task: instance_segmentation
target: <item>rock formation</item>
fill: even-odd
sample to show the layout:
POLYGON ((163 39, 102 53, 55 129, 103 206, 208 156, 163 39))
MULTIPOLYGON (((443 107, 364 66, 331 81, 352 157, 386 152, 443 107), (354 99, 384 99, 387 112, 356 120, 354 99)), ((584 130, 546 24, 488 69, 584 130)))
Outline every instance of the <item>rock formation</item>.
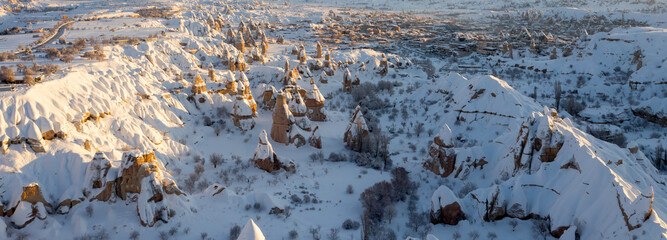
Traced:
POLYGON ((310 120, 315 121, 326 121, 326 115, 322 111, 325 103, 325 99, 320 92, 313 79, 311 78, 310 84, 307 87, 305 97, 305 104, 307 108, 307 116, 310 120))
POLYGON ((345 68, 343 78, 343 92, 347 92, 349 93, 351 91, 352 87, 353 78, 348 68, 345 68))
POLYGON ((166 194, 183 194, 171 179, 165 178, 159 168, 157 160, 154 153, 144 153, 136 151, 133 152, 125 152, 122 158, 122 162, 118 173, 116 194, 123 200, 127 200, 130 194, 137 194, 137 210, 142 225, 147 226, 152 226, 159 220, 167 223, 169 219, 169 207, 164 200, 166 194))
POLYGON ((268 85, 265 90, 262 96, 262 104, 264 109, 268 110, 272 110, 275 105, 276 98, 278 91, 273 86, 269 85, 268 85))
POLYGON ((292 114, 294 119, 294 123, 300 128, 306 131, 311 131, 311 124, 309 120, 306 116, 307 112, 307 108, 304 101, 301 96, 300 92, 300 88, 297 86, 291 89, 292 90, 286 93, 286 97, 289 97, 289 104, 288 102, 289 109, 292 114))
POLYGON ((290 129, 295 120, 286 102, 285 93, 281 92, 276 95, 276 102, 274 107, 272 116, 273 122, 271 130, 271 138, 275 141, 280 143, 289 144, 290 138, 290 129))
POLYGON ((107 158, 102 152, 97 152, 89 164, 84 177, 83 190, 83 195, 91 200, 94 199, 101 201, 108 201, 113 195, 115 191, 115 181, 117 176, 116 169, 110 172, 112 168, 111 162, 107 158))
POLYGON ((33 151, 37 153, 41 152, 45 152, 45 150, 43 146, 44 142, 42 138, 42 133, 39 128, 33 121, 29 121, 24 132, 27 144, 28 144, 33 151))
POLYGON ((255 122, 253 118, 256 113, 256 103, 253 107, 247 99, 245 99, 243 95, 237 95, 234 102, 232 114, 234 125, 243 131, 251 130, 255 126, 255 122))
POLYGON ((320 75, 318 80, 319 80, 320 83, 326 84, 328 83, 328 79, 327 74, 323 71, 320 75))
POLYGON ((235 63, 235 67, 233 71, 244 71, 247 69, 247 65, 244 57, 242 53, 239 53, 239 54, 235 60, 234 65, 235 63))
POLYGON ((263 130, 260 134, 258 144, 254 152, 252 159, 254 163, 257 167, 270 173, 278 170, 283 169, 287 171, 293 171, 295 168, 293 162, 289 161, 287 163, 283 163, 275 153, 268 139, 267 132, 263 130))
POLYGON ((256 115, 257 104, 253 97, 252 93, 250 89, 250 83, 245 73, 241 72, 239 74, 239 83, 240 89, 238 89, 239 93, 237 93, 245 98, 253 111, 253 116, 257 116, 256 115))
POLYGON ((369 134, 369 129, 361 111, 361 107, 357 106, 347 127, 344 136, 344 141, 349 148, 355 151, 359 152, 363 147, 364 140, 369 134))
POLYGON ((336 69, 336 64, 332 59, 331 52, 329 51, 326 52, 324 63, 324 69, 323 71, 329 76, 333 76, 336 69))
POLYGON ((382 60, 381 58, 379 69, 380 68, 379 72, 377 73, 383 76, 386 76, 388 72, 389 64, 389 63, 385 54, 383 52, 382 56, 382 60))
POLYGON ((454 171, 456 162, 456 152, 455 154, 453 139, 451 130, 447 124, 444 124, 441 128, 438 134, 429 148, 429 154, 424 164, 424 168, 434 173, 443 177, 447 177, 454 171))
POLYGON ((193 95, 201 94, 206 92, 206 85, 199 74, 196 75, 195 81, 192 87, 191 91, 193 95))
POLYGON ((431 223, 436 224, 441 223, 451 225, 456 225, 460 221, 466 218, 458 199, 454 194, 448 187, 444 186, 440 186, 433 194, 431 198, 431 206, 430 215, 431 223))
POLYGON ((314 58, 321 58, 323 57, 322 50, 322 46, 320 42, 318 40, 316 47, 316 57, 314 58))
POLYGON ((306 65, 307 58, 307 54, 304 46, 300 46, 299 53, 298 51, 298 56, 299 64, 302 65, 306 65))
POLYGON ((246 43, 243 36, 243 33, 238 33, 233 39, 233 43, 235 48, 242 53, 245 52, 245 45, 246 43))

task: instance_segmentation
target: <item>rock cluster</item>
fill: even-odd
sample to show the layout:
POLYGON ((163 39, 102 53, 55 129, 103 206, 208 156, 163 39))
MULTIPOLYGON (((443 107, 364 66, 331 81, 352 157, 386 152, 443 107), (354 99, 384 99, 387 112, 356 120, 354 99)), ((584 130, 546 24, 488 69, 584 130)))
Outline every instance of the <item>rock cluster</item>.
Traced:
POLYGON ((302 146, 309 143, 307 140, 313 137, 314 132, 308 134, 312 129, 310 121, 306 116, 307 109, 299 91, 299 87, 289 86, 276 94, 275 103, 273 110, 273 122, 271 130, 271 137, 274 141, 286 144, 293 144, 298 147, 302 146), (287 99, 289 99, 289 106, 287 100, 287 99), (312 136, 307 138, 308 135, 312 136))

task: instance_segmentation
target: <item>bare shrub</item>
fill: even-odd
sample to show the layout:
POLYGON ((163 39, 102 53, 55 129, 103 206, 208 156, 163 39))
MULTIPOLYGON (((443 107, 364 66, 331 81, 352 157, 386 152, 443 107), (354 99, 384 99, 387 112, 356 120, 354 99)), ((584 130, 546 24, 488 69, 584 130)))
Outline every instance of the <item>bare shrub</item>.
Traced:
POLYGON ((68 54, 64 55, 59 59, 63 62, 68 63, 73 61, 74 57, 72 54, 68 54))
POLYGON ((360 225, 361 224, 357 221, 352 220, 350 219, 346 219, 342 224, 342 228, 346 230, 355 230, 359 229, 360 225))
POLYGON ((235 240, 239 237, 241 230, 240 226, 236 225, 235 225, 230 229, 229 238, 231 240, 235 240))
POLYGON ((50 47, 52 48, 47 48, 45 51, 46 54, 45 57, 52 60, 58 59, 62 57, 61 51, 54 47, 50 47))
POLYGON ((92 60, 103 61, 106 57, 102 48, 100 45, 95 45, 94 48, 94 50, 85 52, 83 56, 85 58, 92 60))
POLYGON ((6 66, 2 66, 0 69, 0 80, 7 83, 14 83, 15 81, 15 74, 13 69, 6 66))
POLYGON ((289 238, 293 240, 298 238, 298 232, 295 230, 291 230, 289 233, 289 238))
POLYGON ((214 168, 216 168, 218 164, 224 163, 224 159, 221 154, 217 154, 213 153, 215 154, 210 155, 209 160, 210 163, 214 165, 214 168))
POLYGON ((54 73, 60 69, 60 67, 59 66, 52 63, 48 63, 50 64, 46 64, 43 68, 43 73, 47 75, 53 74, 54 73))
POLYGON ((469 193, 476 189, 477 189, 477 187, 474 183, 470 182, 466 182, 463 187, 460 189, 458 194, 460 198, 462 198, 466 196, 469 193))

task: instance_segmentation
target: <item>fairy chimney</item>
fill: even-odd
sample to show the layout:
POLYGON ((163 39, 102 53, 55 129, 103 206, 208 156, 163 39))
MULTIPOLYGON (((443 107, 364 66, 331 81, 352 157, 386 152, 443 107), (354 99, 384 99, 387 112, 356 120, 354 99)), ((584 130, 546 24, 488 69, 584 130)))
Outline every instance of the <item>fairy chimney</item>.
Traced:
POLYGON ((380 71, 377 73, 383 76, 386 76, 388 72, 388 66, 389 64, 386 56, 383 52, 382 57, 382 58, 380 62, 380 71))
POLYGON ((304 45, 300 46, 300 49, 298 53, 298 58, 299 62, 301 65, 305 65, 307 60, 307 55, 304 45))
POLYGON ((328 82, 328 77, 326 73, 324 72, 322 72, 319 77, 319 82, 325 84, 329 83, 328 82))
POLYGON ((239 33, 234 39, 234 47, 242 53, 245 52, 245 41, 242 33, 239 33))
POLYGON ((291 125, 294 123, 294 117, 290 111, 288 106, 286 102, 285 93, 279 92, 276 97, 276 101, 273 112, 272 116, 273 122, 271 130, 271 138, 275 141, 280 143, 289 144, 290 140, 289 133, 291 125))
POLYGON ((363 139, 369 135, 369 129, 361 111, 361 107, 357 106, 355 109, 351 119, 346 129, 344 136, 344 141, 349 148, 357 152, 361 151, 363 143, 363 139))
POLYGON ((350 92, 352 87, 353 79, 353 78, 348 68, 345 68, 343 78, 343 91, 346 92, 350 92))
POLYGON ((305 97, 305 104, 307 108, 307 116, 310 120, 315 121, 326 121, 326 115, 322 111, 323 106, 324 108, 325 99, 315 84, 313 79, 311 77, 310 85, 308 85, 309 89, 308 88, 305 97))
POLYGON ((268 85, 270 86, 267 86, 262 96, 263 98, 262 100, 263 108, 268 110, 272 110, 275 105, 277 91, 274 86, 268 85))
POLYGON ((423 165, 424 168, 440 176, 445 177, 449 176, 454 171, 456 162, 456 154, 453 148, 454 146, 452 131, 446 123, 441 128, 437 136, 434 137, 434 141, 429 148, 427 157, 423 165))
POLYGON ((236 98, 234 102, 232 114, 234 125, 243 131, 250 130, 254 128, 255 124, 253 117, 256 113, 256 106, 253 107, 249 102, 249 101, 239 94, 236 98))
POLYGON ((322 46, 320 42, 319 41, 317 42, 316 51, 317 51, 316 58, 321 58, 323 57, 322 50, 322 46))
POLYGON ((236 59, 235 63, 236 67, 235 70, 238 71, 245 71, 247 68, 245 59, 242 53, 239 53, 239 54, 236 59))
POLYGON ((287 171, 294 171, 295 167, 294 163, 290 161, 283 163, 275 153, 268 139, 266 131, 262 130, 260 134, 258 144, 255 150, 253 155, 252 160, 257 167, 270 173, 278 170, 283 169, 287 171))
POLYGON ((198 73, 196 77, 196 78, 191 90, 194 95, 201 94, 206 92, 206 86, 201 77, 198 73))
POLYGON ((303 99, 300 93, 300 89, 297 85, 296 88, 293 88, 291 94, 291 98, 288 104, 290 112, 291 112, 294 118, 294 123, 300 128, 306 131, 310 131, 311 129, 310 122, 306 116, 307 112, 307 108, 303 99))

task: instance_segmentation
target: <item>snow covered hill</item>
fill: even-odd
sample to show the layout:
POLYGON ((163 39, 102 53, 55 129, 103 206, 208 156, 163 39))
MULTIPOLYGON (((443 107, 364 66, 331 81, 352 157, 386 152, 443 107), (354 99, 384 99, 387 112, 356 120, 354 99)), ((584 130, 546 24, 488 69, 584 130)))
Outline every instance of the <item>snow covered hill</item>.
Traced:
MULTIPOLYGON (((0 97, 0 239, 359 239, 537 239, 667 239, 667 189, 664 178, 639 146, 662 146, 642 136, 663 129, 652 125, 623 147, 593 137, 586 122, 575 121, 571 113, 559 112, 526 95, 532 85, 482 74, 465 77, 459 73, 438 70, 436 75, 423 66, 425 58, 313 41, 326 24, 317 22, 318 16, 336 19, 341 11, 335 4, 305 5, 250 1, 108 2, 48 1, 47 6, 75 6, 66 8, 41 8, 0 16, 4 26, 15 23, 25 29, 26 19, 45 26, 72 21, 59 40, 0 63, 25 78, 34 67, 37 83, 5 79, 0 97), (88 43, 69 62, 49 57, 55 47, 65 55, 85 37, 88 43), (63 69, 48 73, 41 66, 56 63, 63 69), (99 54, 94 59, 84 54, 99 54)), ((570 70, 594 76, 577 90, 584 92, 612 92, 618 85, 601 73, 622 65, 615 73, 633 71, 627 78, 642 92, 641 103, 627 102, 636 113, 659 123, 664 113, 664 50, 665 29, 653 26, 618 29, 596 33, 568 59, 507 60, 506 65, 521 64, 564 74, 570 70), (633 57, 636 45, 651 46, 640 51, 641 68, 633 57)), ((584 110, 580 115, 594 120, 607 118, 595 116, 625 109, 601 100, 603 107, 584 110)), ((631 4, 636 11, 663 6, 664 2, 631 4)), ((436 6, 471 6, 478 2, 452 3, 444 0, 436 6)), ((387 5, 387 1, 373 1, 355 7, 387 5)), ((409 0, 391 7, 420 5, 409 0)), ((24 38, 23 33, 6 36, 13 40, 24 38)), ((560 2, 585 7, 575 1, 560 2)), ((622 89, 618 92, 632 94, 634 90, 622 89)), ((566 89, 577 83, 563 83, 566 89)))

